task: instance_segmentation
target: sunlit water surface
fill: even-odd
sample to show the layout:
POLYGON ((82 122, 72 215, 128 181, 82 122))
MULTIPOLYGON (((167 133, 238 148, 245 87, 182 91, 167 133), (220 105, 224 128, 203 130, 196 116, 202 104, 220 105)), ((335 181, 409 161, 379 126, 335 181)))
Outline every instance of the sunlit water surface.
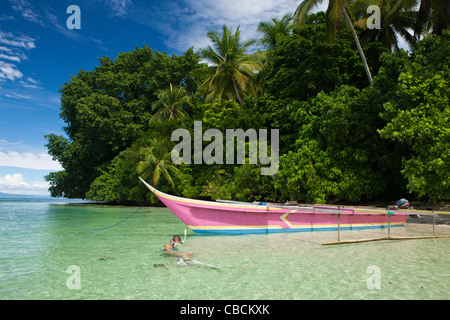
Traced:
MULTIPOLYGON (((217 266, 213 268, 198 265, 178 266, 177 259, 161 252, 162 245, 167 243, 173 234, 183 234, 186 227, 167 208, 144 208, 129 219, 113 228, 97 231, 92 230, 113 225, 131 215, 139 208, 77 204, 68 204, 62 201, 26 200, 1 200, 0 201, 0 299, 281 299, 450 299, 450 239, 438 239, 372 242, 324 247, 321 243, 338 240, 336 232, 313 232, 231 236, 218 235, 200 236, 188 231, 187 241, 181 250, 194 252, 194 259, 217 266)), ((432 225, 410 225, 391 229, 392 236, 432 235, 432 225)), ((341 239, 373 238, 386 236, 387 229, 375 230, 341 231, 341 239)), ((450 235, 449 226, 436 226, 437 235, 450 235)))

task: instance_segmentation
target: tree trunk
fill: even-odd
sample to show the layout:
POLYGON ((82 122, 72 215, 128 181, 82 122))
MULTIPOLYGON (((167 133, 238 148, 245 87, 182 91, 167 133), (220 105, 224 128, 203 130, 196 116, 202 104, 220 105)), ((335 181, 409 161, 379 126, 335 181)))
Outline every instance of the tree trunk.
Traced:
POLYGON ((355 30, 353 26, 352 22, 348 14, 346 9, 344 7, 344 16, 353 36, 358 50, 365 69, 366 74, 370 85, 372 85, 373 81, 372 78, 366 59, 361 47, 360 43, 355 30))
POLYGON ((242 99, 239 93, 239 91, 234 80, 232 80, 235 91, 240 104, 242 105, 243 103, 242 99))

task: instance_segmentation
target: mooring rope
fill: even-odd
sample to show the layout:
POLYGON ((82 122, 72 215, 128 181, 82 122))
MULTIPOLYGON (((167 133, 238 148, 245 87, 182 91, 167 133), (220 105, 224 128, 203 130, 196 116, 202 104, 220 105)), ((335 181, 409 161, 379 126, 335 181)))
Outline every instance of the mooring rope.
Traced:
POLYGON ((133 216, 145 206, 147 205, 150 200, 149 198, 138 210, 137 210, 129 216, 126 218, 117 223, 112 225, 108 227, 97 229, 92 229, 89 231, 99 231, 108 229, 116 226, 127 220, 133 216))

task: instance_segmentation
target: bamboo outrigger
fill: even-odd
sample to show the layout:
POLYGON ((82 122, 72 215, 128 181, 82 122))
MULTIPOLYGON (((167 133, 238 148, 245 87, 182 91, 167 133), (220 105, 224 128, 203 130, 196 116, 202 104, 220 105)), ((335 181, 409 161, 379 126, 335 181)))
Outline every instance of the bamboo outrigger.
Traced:
POLYGON ((388 236, 386 237, 366 239, 360 239, 346 240, 340 241, 339 219, 338 215, 338 241, 322 243, 322 245, 328 245, 347 244, 367 242, 381 241, 390 240, 406 240, 427 239, 450 238, 450 235, 446 235, 436 236, 435 221, 435 217, 438 215, 432 211, 432 212, 420 210, 401 210, 405 213, 409 213, 412 215, 429 215, 433 217, 432 221, 433 229, 433 236, 422 236, 400 237, 391 237, 390 232, 390 216, 396 213, 388 211, 388 236))
POLYGON ((338 231, 338 242, 323 243, 322 245, 375 241, 391 239, 399 240, 390 236, 391 227, 403 226, 410 215, 436 215, 427 211, 398 209, 397 207, 384 209, 378 208, 336 206, 324 205, 300 205, 265 203, 253 203, 225 200, 208 201, 184 198, 171 195, 161 192, 139 177, 142 182, 183 222, 195 233, 238 234, 285 232, 325 231, 338 231), (382 228, 388 228, 388 238, 341 241, 340 236, 340 230, 352 230, 382 228))

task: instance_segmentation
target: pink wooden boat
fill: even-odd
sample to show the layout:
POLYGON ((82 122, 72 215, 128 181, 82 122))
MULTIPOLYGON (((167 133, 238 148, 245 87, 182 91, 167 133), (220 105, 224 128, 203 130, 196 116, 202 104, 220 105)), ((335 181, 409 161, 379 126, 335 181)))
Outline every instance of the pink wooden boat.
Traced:
POLYGON ((318 231, 328 231, 337 230, 339 225, 340 230, 350 230, 366 228, 387 228, 389 220, 390 227, 403 226, 408 218, 409 214, 405 212, 391 211, 374 208, 337 207, 325 206, 295 206, 275 204, 262 204, 229 201, 217 202, 189 199, 166 194, 158 190, 140 178, 143 183, 184 223, 194 232, 199 233, 243 234, 258 233, 285 232, 318 231))

